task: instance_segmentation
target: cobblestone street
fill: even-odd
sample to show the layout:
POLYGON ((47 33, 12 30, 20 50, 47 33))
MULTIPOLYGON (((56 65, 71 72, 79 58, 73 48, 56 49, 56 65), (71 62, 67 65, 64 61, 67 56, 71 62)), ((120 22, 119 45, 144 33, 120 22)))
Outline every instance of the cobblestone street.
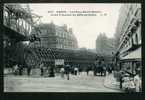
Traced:
POLYGON ((53 78, 47 77, 37 77, 29 76, 31 77, 25 76, 9 76, 4 78, 4 91, 7 92, 121 92, 118 90, 111 89, 104 87, 104 83, 105 77, 98 76, 94 77, 92 72, 90 72, 88 76, 87 76, 85 72, 84 72, 77 76, 71 75, 70 76, 70 80, 67 80, 66 77, 64 79, 62 78, 58 75, 57 76, 53 78))

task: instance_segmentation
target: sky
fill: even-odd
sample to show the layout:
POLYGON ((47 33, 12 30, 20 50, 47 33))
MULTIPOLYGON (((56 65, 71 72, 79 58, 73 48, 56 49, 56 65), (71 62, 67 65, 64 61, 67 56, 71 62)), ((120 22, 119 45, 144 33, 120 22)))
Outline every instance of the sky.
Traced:
MULTIPOLYGON (((101 33, 106 33, 107 37, 111 38, 112 37, 114 36, 115 31, 118 19, 119 11, 121 4, 113 3, 105 4, 107 3, 70 3, 72 4, 67 3, 63 4, 62 2, 61 4, 55 3, 48 4, 50 3, 46 4, 30 4, 30 8, 32 11, 34 13, 41 16, 41 22, 44 23, 49 23, 53 21, 54 24, 62 26, 62 25, 67 24, 68 28, 72 28, 75 35, 78 41, 78 44, 79 48, 85 47, 86 48, 91 49, 95 49, 95 42, 97 38, 97 36, 101 33), (97 16, 51 16, 52 12, 51 14, 52 10, 53 12, 58 11, 68 11, 66 12, 73 11, 96 11, 97 16), (100 15, 103 14, 102 16, 100 15)), ((68 14, 67 12, 66 14, 68 14)))

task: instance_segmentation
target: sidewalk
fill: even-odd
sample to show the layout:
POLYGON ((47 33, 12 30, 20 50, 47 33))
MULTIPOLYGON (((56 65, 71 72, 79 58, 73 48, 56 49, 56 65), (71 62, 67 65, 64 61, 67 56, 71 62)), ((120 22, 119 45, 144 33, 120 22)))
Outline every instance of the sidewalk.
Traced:
POLYGON ((117 82, 113 75, 114 74, 108 74, 110 75, 106 75, 104 82, 104 86, 108 88, 117 90, 121 90, 119 87, 119 82, 117 82))

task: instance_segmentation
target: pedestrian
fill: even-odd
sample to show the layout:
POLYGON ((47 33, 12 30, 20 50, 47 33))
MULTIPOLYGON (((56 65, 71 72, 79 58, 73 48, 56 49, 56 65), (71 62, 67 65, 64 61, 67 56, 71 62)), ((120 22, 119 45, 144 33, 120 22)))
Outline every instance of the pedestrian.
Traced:
POLYGON ((87 67, 86 69, 87 77, 89 73, 89 67, 87 67))
POLYGON ((93 66, 93 67, 94 76, 98 75, 96 74, 97 72, 97 64, 96 62, 93 66))
POLYGON ((78 74, 80 75, 82 71, 82 69, 80 65, 78 63, 78 74))
POLYGON ((105 76, 106 76, 106 68, 105 64, 102 64, 102 75, 105 76))
POLYGON ((76 66, 74 69, 74 73, 76 76, 78 72, 78 68, 76 66))
POLYGON ((99 67, 101 73, 101 77, 103 74, 103 64, 101 63, 99 67))
POLYGON ((104 76, 106 76, 106 65, 103 59, 101 66, 101 77, 103 73, 104 76))
POLYGON ((65 71, 67 78, 67 80, 71 79, 69 78, 70 66, 68 63, 65 67, 65 71))
POLYGON ((128 92, 130 93, 135 92, 135 84, 132 77, 131 79, 130 77, 130 80, 128 84, 128 92))
POLYGON ((129 74, 125 74, 123 78, 122 88, 125 92, 129 92, 129 88, 130 80, 129 74))
POLYGON ((31 70, 31 66, 28 66, 27 69, 27 75, 30 76, 31 70))
POLYGON ((111 65, 109 68, 110 70, 110 72, 111 74, 113 69, 111 65))
POLYGON ((71 68, 70 66, 70 71, 73 76, 74 72, 74 66, 72 66, 71 68))
POLYGON ((96 76, 98 72, 99 74, 100 76, 100 72, 102 76, 102 68, 101 61, 98 61, 98 63, 96 67, 96 76))
POLYGON ((49 77, 55 77, 54 68, 53 64, 52 66, 51 64, 50 70, 49 77))
POLYGON ((60 71, 62 79, 63 77, 64 79, 64 71, 65 73, 64 67, 61 67, 60 71))
POLYGON ((18 73, 18 65, 17 64, 13 66, 15 67, 13 68, 14 70, 14 75, 17 75, 18 73))
POLYGON ((141 72, 137 71, 135 77, 134 78, 135 88, 136 92, 140 92, 141 84, 141 80, 139 75, 140 73, 141 72))
POLYGON ((44 72, 44 64, 42 62, 40 65, 41 76, 43 76, 44 72))
POLYGON ((114 65, 112 62, 110 68, 110 73, 114 72, 113 71, 114 65))
POLYGON ((108 64, 107 69, 108 74, 112 73, 111 72, 111 66, 112 65, 108 64))
POLYGON ((88 65, 86 70, 87 74, 88 77, 89 74, 90 69, 91 71, 91 66, 89 65, 88 65))
POLYGON ((19 75, 22 75, 23 71, 23 66, 19 64, 18 71, 19 69, 19 75))

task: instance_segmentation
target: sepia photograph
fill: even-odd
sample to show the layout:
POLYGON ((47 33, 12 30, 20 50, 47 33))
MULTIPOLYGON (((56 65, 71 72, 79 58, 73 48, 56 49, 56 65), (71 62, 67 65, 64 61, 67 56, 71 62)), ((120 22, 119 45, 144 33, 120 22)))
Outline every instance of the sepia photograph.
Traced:
POLYGON ((141 22, 142 24, 141 3, 5 3, 3 6, 3 24, 4 28, 3 41, 3 51, 4 49, 3 58, 4 63, 3 70, 4 84, 3 88, 4 92, 77 92, 88 93, 86 92, 117 93, 127 93, 142 92, 142 41, 141 22))

